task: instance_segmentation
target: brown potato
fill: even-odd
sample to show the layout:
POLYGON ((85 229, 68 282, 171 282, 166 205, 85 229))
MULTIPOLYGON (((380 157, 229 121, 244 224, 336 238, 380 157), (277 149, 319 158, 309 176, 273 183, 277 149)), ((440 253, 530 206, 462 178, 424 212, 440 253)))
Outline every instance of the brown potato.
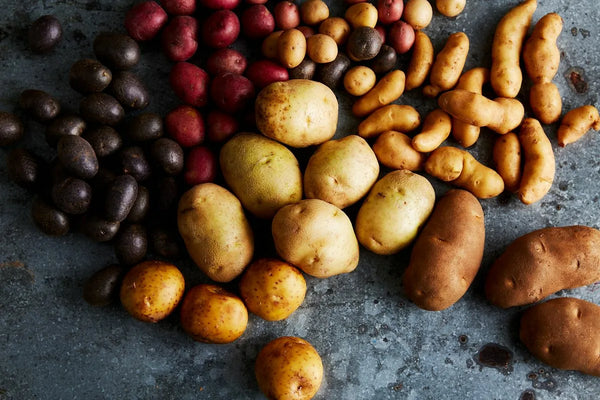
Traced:
POLYGON ((417 31, 415 34, 415 38, 413 51, 406 75, 405 90, 411 90, 420 86, 424 83, 432 67, 434 59, 434 49, 431 41, 425 32, 417 31))
POLYGON ((350 27, 348 23, 345 19, 338 17, 330 17, 322 22, 319 26, 319 33, 325 34, 333 38, 337 45, 341 46, 345 44, 347 40, 350 33, 350 27))
POLYGON ((550 189, 554 180, 555 172, 555 159, 551 142, 545 133, 540 123, 536 119, 530 118, 526 118, 522 123, 518 137, 522 149, 524 160, 523 171, 518 192, 520 200, 525 204, 531 204, 538 201, 545 196, 550 189))
POLYGON ((332 62, 337 57, 338 51, 338 46, 334 39, 328 35, 319 33, 311 36, 307 39, 307 44, 306 53, 314 62, 319 64, 332 62))
POLYGON ((421 120, 418 111, 413 107, 409 105, 390 104, 375 111, 360 123, 358 127, 358 132, 361 137, 369 139, 376 136, 383 132, 391 130, 402 132, 404 133, 412 131, 420 125, 421 120))
POLYGON ((343 83, 345 88, 348 93, 354 96, 361 96, 365 94, 375 86, 377 77, 375 73, 371 68, 364 66, 355 66, 345 73, 343 83))
POLYGON ((379 81, 370 91, 355 101, 352 107, 352 113, 358 117, 364 117, 370 114, 377 109, 387 105, 398 99, 404 93, 405 75, 403 71, 396 69, 388 73, 383 77, 379 81))
POLYGON ((521 147, 517 134, 510 132, 505 135, 498 136, 494 144, 493 151, 493 158, 497 172, 502 177, 506 189, 512 192, 514 192, 518 190, 521 178, 521 147))
POLYGON ((451 89, 455 86, 459 79, 466 61, 470 44, 467 35, 462 32, 458 32, 449 36, 444 47, 436 56, 430 72, 430 84, 424 87, 423 94, 428 97, 435 97, 441 92, 451 89))
POLYGON ((309 25, 315 25, 325 20, 329 17, 329 9, 327 5, 328 4, 321 0, 309 0, 303 2, 300 6, 300 14, 301 20, 304 24, 309 25))
MULTIPOLYGON (((293 28, 282 32, 277 39, 277 55, 278 59, 283 66, 288 69, 296 67, 302 62, 305 57, 307 44, 305 36, 300 30, 293 28)), ((316 2, 321 0, 312 0, 316 2)))

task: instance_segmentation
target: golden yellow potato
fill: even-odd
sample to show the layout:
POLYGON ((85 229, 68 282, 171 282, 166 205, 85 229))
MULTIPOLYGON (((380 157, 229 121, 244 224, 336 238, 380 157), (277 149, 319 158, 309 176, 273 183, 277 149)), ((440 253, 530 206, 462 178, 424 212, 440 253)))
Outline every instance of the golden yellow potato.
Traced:
MULTIPOLYGON (((489 69, 481 67, 476 67, 465 72, 461 75, 455 89, 461 89, 482 95, 483 85, 489 81, 489 69)), ((480 127, 468 123, 456 118, 453 118, 452 123, 452 135, 462 147, 470 147, 478 140, 480 132, 480 127)))
POLYGON ((366 66, 355 66, 346 72, 343 83, 345 88, 348 93, 354 96, 361 96, 365 94, 374 87, 377 78, 375 72, 370 68, 366 66))
POLYGON ((412 145, 414 149, 420 152, 425 153, 431 152, 440 146, 448 137, 450 133, 452 125, 450 116, 447 113, 440 109, 435 109, 425 117, 422 129, 420 133, 413 137, 412 141, 412 145))
POLYGON ((392 70, 379 80, 379 82, 369 91, 364 95, 356 100, 352 107, 352 113, 358 117, 364 117, 370 114, 377 109, 389 104, 398 99, 404 93, 405 76, 404 72, 400 70, 392 70))
POLYGON ((517 135, 510 131, 508 134, 500 136, 496 139, 493 149, 493 158, 498 174, 502 177, 506 189, 512 192, 516 192, 518 190, 521 178, 521 146, 517 135))
POLYGON ((331 140, 322 144, 309 159, 304 176, 304 188, 306 198, 317 198, 328 202, 341 209, 353 204, 366 195, 371 187, 376 181, 379 174, 379 164, 373 151, 364 139, 356 135, 350 135, 338 140, 331 140))
POLYGON ((363 26, 374 28, 377 23, 378 19, 378 12, 376 7, 372 4, 368 2, 361 2, 351 5, 346 11, 344 17, 348 22, 353 29, 363 26))
POLYGON ((123 306, 134 318, 147 322, 157 322, 168 316, 177 306, 183 295, 185 287, 184 277, 176 266, 167 262, 152 260, 139 263, 129 270, 123 279, 120 290, 120 299, 123 306))
POLYGON ((183 329, 195 340, 201 342, 218 344, 229 343, 239 338, 244 332, 247 326, 248 314, 246 307, 240 298, 216 285, 206 284, 200 284, 190 289, 184 297, 180 311, 180 322, 183 329))
POLYGON ((306 199, 297 203, 281 208, 274 217, 272 223, 272 233, 277 253, 286 261, 299 268, 308 274, 320 278, 324 278, 353 271, 358 264, 359 256, 359 247, 353 229, 351 221, 345 213, 337 207, 320 199, 306 199))
POLYGON ((250 264, 242 276, 239 286, 241 296, 249 311, 266 320, 273 321, 283 320, 288 317, 301 305, 304 300, 307 288, 305 279, 300 271, 293 266, 281 260, 261 258, 250 264))
POLYGON ((345 44, 350 33, 350 26, 346 20, 342 18, 338 17, 330 17, 323 21, 319 26, 318 33, 325 34, 333 38, 337 45, 341 46, 345 44))
POLYGON ((416 150, 412 146, 412 139, 408 136, 400 132, 394 131, 386 131, 379 136, 373 146, 373 150, 376 155, 379 162, 385 166, 392 169, 404 169, 412 171, 418 171, 423 169, 423 165, 427 155, 416 150))
POLYGON ((375 111, 360 123, 358 127, 358 134, 364 138, 371 138, 376 136, 383 132, 391 130, 398 131, 403 133, 412 131, 418 127, 421 121, 419 113, 414 107, 407 105, 390 104, 375 111))
POLYGON ((327 5, 324 1, 320 0, 309 0, 304 2, 300 6, 300 14, 301 20, 304 24, 309 25, 315 25, 325 20, 329 17, 329 9, 327 5))
POLYGON ((272 83, 260 91, 255 102, 255 118, 258 129, 266 136, 292 147, 304 147, 320 144, 332 138, 337 129, 338 111, 338 104, 336 96, 330 88, 319 82, 302 79, 294 79, 289 81, 272 83))
POLYGON ((404 10, 402 14, 402 19, 410 25, 416 30, 420 30, 423 29, 429 25, 432 19, 433 15, 433 8, 428 0, 407 0, 404 6, 404 10))
POLYGON ((283 145, 262 135, 251 133, 240 133, 229 140, 221 149, 219 161, 224 179, 245 208, 259 218, 271 218, 282 206, 299 201, 302 197, 302 174, 296 158, 292 152, 283 145))
POLYGON ((263 41, 261 47, 262 54, 267 58, 272 59, 278 59, 278 42, 279 38, 283 32, 283 30, 278 30, 269 34, 263 41))
POLYGON ((432 67, 434 59, 434 49, 431 41, 427 35, 421 31, 417 31, 415 34, 415 40, 410 63, 407 70, 406 77, 405 90, 411 90, 420 86, 424 83, 432 67))
POLYGON ((436 7, 439 12, 443 15, 447 17, 454 17, 458 15, 463 11, 466 4, 466 0, 436 0, 436 7))
POLYGON ((245 216, 240 201, 228 190, 218 185, 211 183, 204 183, 193 187, 183 194, 179 201, 177 221, 180 235, 183 239, 189 255, 199 268, 210 278, 219 282, 229 282, 238 276, 251 261, 254 249, 254 239, 252 230, 245 216))
POLYGON ((469 49, 469 38, 462 32, 458 32, 449 36, 443 49, 436 56, 430 72, 430 84, 424 87, 423 94, 428 97, 435 97, 441 92, 451 89, 455 86, 459 79, 466 61, 469 49))
POLYGON ((260 389, 268 399, 289 400, 309 400, 313 398, 320 388, 323 376, 323 366, 320 356, 314 347, 305 340, 297 337, 280 337, 273 340, 263 347, 257 357, 255 365, 255 373, 258 385, 260 389))
POLYGON ((338 48, 337 44, 333 38, 324 34, 319 33, 310 36, 307 40, 307 53, 311 60, 312 60, 316 63, 328 63, 333 61, 336 59, 338 52, 338 48))
POLYGON ((523 170, 518 192, 520 200, 525 204, 531 204, 540 200, 550 189, 554 180, 555 170, 555 159, 551 143, 544 131, 540 123, 536 119, 530 118, 526 118, 522 123, 518 137, 521 145, 524 161, 523 170))
POLYGON ((358 240, 367 249, 378 254, 393 254, 408 246, 416 237, 420 229, 431 213, 435 202, 435 192, 429 181, 422 176, 407 170, 398 170, 389 173, 376 182, 358 212, 355 227, 358 240))
MULTIPOLYGON (((304 59, 306 55, 307 42, 303 33, 297 29, 294 28, 283 31, 277 38, 277 55, 278 59, 283 66, 290 69, 299 65, 304 59)), ((316 2, 321 0, 312 0, 316 2)))
POLYGON ((590 129, 600 130, 600 115, 597 108, 592 105, 585 105, 580 107, 573 109, 566 113, 562 119, 557 133, 558 139, 558 144, 563 147, 578 140, 587 133, 590 129))

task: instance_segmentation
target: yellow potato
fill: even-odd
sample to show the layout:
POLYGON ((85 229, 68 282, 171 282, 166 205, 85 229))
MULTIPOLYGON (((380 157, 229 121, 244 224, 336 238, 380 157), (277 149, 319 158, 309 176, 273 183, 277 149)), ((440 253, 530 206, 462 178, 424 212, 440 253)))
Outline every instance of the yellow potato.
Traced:
POLYGON ((389 72, 367 93, 355 101, 352 107, 352 113, 358 117, 364 117, 370 114, 377 109, 389 104, 396 100, 402 95, 404 91, 405 75, 403 71, 399 70, 394 70, 389 72))
POLYGON ((425 117, 422 129, 420 133, 413 137, 412 142, 412 147, 416 150, 423 153, 427 153, 432 151, 439 147, 449 135, 451 130, 452 124, 450 116, 441 109, 435 109, 425 117))
POLYGON ((353 29, 363 26, 374 28, 376 26, 378 19, 378 11, 376 7, 372 4, 368 2, 362 2, 351 5, 346 11, 344 17, 353 29))
POLYGON ((407 70, 406 77, 405 90, 411 90, 420 86, 424 83, 432 67, 434 59, 434 49, 431 41, 427 35, 421 31, 417 31, 415 34, 415 39, 410 63, 407 70))
POLYGON ((511 132, 505 135, 499 136, 496 140, 493 149, 493 158, 498 174, 502 177, 506 189, 512 192, 516 192, 518 190, 521 178, 521 146, 518 137, 515 133, 511 132))
POLYGON ((436 0, 436 7, 439 12, 443 15, 447 17, 454 17, 460 14, 464 9, 466 4, 466 0, 436 0))
POLYGON ((374 87, 377 78, 375 72, 370 68, 366 66, 356 66, 348 70, 344 76, 344 80, 343 81, 344 87, 348 93, 354 96, 361 96, 365 94, 374 87))
POLYGON ((416 237, 419 230, 429 216, 433 208, 435 200, 435 192, 429 181, 422 176, 407 170, 398 170, 389 173, 376 182, 358 212, 355 227, 359 242, 367 249, 377 254, 393 254, 408 246, 416 237))
POLYGON ((462 32, 458 32, 450 35, 443 49, 436 56, 430 72, 430 84, 424 87, 423 94, 428 97, 436 97, 439 93, 453 88, 458 81, 462 72, 469 50, 469 38, 462 32))
POLYGON ((301 20, 304 24, 309 25, 316 25, 325 20, 329 17, 329 9, 327 5, 324 1, 320 0, 309 0, 303 2, 300 6, 300 14, 301 20))
POLYGON ((586 105, 571 110, 567 112, 561 121, 557 134, 558 138, 558 144, 563 147, 578 140, 591 129, 600 130, 600 116, 597 108, 591 105, 586 105))
POLYGON ((522 148, 524 161, 523 171, 518 193, 521 201, 525 204, 531 204, 540 200, 550 189, 554 180, 555 170, 555 160, 552 145, 539 122, 535 119, 531 118, 527 118, 522 123, 518 137, 522 148))
POLYGON ((338 140, 331 140, 322 144, 309 159, 304 176, 304 189, 306 198, 317 198, 328 202, 341 209, 350 206, 365 196, 377 179, 379 174, 379 164, 373 151, 364 139, 356 135, 350 135, 338 140))
MULTIPOLYGON (((482 94, 483 85, 489 81, 489 71, 487 68, 477 67, 463 73, 456 86, 456 89, 463 89, 473 93, 482 94)), ((470 124, 455 118, 452 119, 452 134, 456 141, 464 147, 471 147, 477 140, 480 133, 480 127, 470 124)))
POLYGON ((279 30, 271 33, 263 40, 261 47, 262 54, 267 58, 272 59, 278 59, 278 42, 279 38, 283 32, 283 30, 279 30))
POLYGON ((325 34, 333 38, 337 45, 341 46, 345 44, 350 33, 350 26, 346 20, 342 18, 338 17, 330 17, 320 23, 318 33, 325 34))
MULTIPOLYGON (((306 55, 307 42, 305 36, 300 30, 294 28, 283 31, 277 38, 277 56, 280 63, 285 67, 290 69, 299 65, 304 59, 306 55)), ((314 1, 321 1, 319 0, 311 0, 314 1)))
POLYGON ((244 214, 240 201, 230 192, 221 186, 211 183, 204 183, 193 187, 183 194, 179 201, 177 222, 180 234, 191 258, 202 271, 211 279, 220 282, 229 282, 238 276, 251 261, 254 249, 254 239, 252 230, 244 214))
POLYGON ((358 134, 364 138, 371 138, 376 136, 385 131, 393 130, 403 132, 410 132, 417 128, 420 124, 420 116, 418 112, 414 107, 407 105, 390 104, 375 111, 359 124, 358 129, 358 134))
POLYGON ((219 161, 224 179, 245 208, 259 218, 271 218, 282 206, 299 201, 302 197, 302 174, 296 158, 292 152, 283 145, 262 135, 251 133, 239 133, 232 138, 221 148, 219 161))
POLYGON ((373 146, 373 150, 375 153, 379 162, 385 166, 392 169, 404 169, 412 171, 417 171, 422 170, 426 158, 425 154, 419 152, 412 147, 411 138, 403 133, 395 131, 386 131, 379 136, 373 146))
POLYGON ((327 35, 318 33, 310 36, 307 40, 307 53, 311 60, 312 60, 316 63, 328 63, 334 61, 338 54, 338 48, 337 44, 333 38, 327 35))
POLYGON ((420 30, 426 28, 430 23, 432 19, 433 15, 433 10, 431 5, 428 0, 409 0, 406 1, 402 15, 402 19, 410 25, 416 30, 420 30))

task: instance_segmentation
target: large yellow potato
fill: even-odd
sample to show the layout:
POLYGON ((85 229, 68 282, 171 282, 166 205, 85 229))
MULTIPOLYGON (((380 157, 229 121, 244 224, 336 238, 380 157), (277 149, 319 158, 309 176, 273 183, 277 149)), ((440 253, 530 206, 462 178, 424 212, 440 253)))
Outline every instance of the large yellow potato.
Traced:
POLYGON ((350 220, 346 214, 336 206, 319 199, 306 199, 297 203, 285 206, 278 211, 272 220, 272 233, 277 253, 285 260, 301 269, 306 273, 319 278, 323 278, 353 271, 358 264, 359 256, 359 246, 350 220))
POLYGON ((338 102, 332 90, 322 83, 310 80, 300 79, 294 79, 289 81, 272 83, 260 91, 255 101, 255 115, 257 128, 266 136, 290 146, 300 148, 320 144, 330 139, 336 132, 338 116, 338 102))
POLYGON ((309 159, 304 176, 304 190, 307 198, 317 198, 328 202, 341 209, 353 204, 366 195, 371 187, 376 181, 379 174, 379 164, 377 158, 368 143, 362 138, 356 135, 350 135, 338 140, 331 140, 322 144, 309 159))
POLYGON ((193 187, 183 194, 178 204, 178 228, 190 256, 200 269, 210 278, 219 282, 229 282, 242 273, 244 269, 252 259, 254 248, 254 242, 253 233, 244 213, 241 203, 231 192, 221 186, 211 183, 204 183, 193 187))
POLYGON ((229 140, 222 148, 220 154, 220 165, 224 179, 246 209, 259 218, 271 218, 282 206, 299 201, 302 197, 302 174, 296 158, 290 150, 280 143, 258 134, 248 133, 241 133, 229 140))
POLYGON ((429 181, 422 176, 406 170, 398 170, 389 173, 376 182, 359 210, 356 220, 356 232, 359 242, 367 249, 378 254, 393 254, 408 246, 416 237, 420 228, 432 212, 435 200, 435 192, 429 181))

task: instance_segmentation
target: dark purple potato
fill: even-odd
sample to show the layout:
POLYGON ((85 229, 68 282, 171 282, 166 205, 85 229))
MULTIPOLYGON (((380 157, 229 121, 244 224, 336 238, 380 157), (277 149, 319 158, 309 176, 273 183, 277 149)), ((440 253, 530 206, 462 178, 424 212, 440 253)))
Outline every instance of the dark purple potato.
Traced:
POLYGON ((86 130, 83 136, 90 144, 99 158, 106 157, 115 153, 122 147, 122 139, 118 132, 113 128, 109 126, 99 126, 86 130))
POLYGON ((330 88, 333 89, 340 85, 346 72, 351 64, 350 58, 339 52, 335 60, 329 63, 320 64, 317 68, 314 79, 324 84, 330 88))
POLYGON ((149 210, 150 206, 150 193, 148 189, 144 186, 138 184, 138 189, 136 199, 130 211, 127 216, 126 221, 132 223, 138 223, 142 222, 145 218, 149 210))
POLYGON ((103 218, 101 218, 95 215, 93 215, 86 218, 83 223, 83 230, 84 234, 93 240, 97 242, 105 242, 113 239, 116 235, 119 229, 120 225, 119 221, 109 221, 103 218))
POLYGON ((69 232, 70 226, 69 219, 67 215, 61 211, 43 201, 40 197, 37 197, 33 200, 31 212, 32 218, 37 227, 45 234, 53 236, 61 236, 66 234, 69 232))
POLYGON ((40 161, 37 156, 22 148, 15 148, 8 154, 6 164, 7 172, 9 179, 21 187, 31 190, 35 189, 39 182, 40 172, 40 161))
POLYGON ((94 177, 98 171, 99 167, 98 160, 91 145, 86 140, 79 136, 64 136, 58 141, 57 150, 57 156, 59 161, 65 169, 67 171, 77 177, 84 179, 89 179, 94 177))
POLYGON ((97 59, 112 70, 116 71, 129 69, 135 66, 139 61, 141 54, 140 48, 136 41, 128 35, 114 32, 103 32, 97 35, 93 43, 93 47, 94 53, 97 59))
POLYGON ((133 224, 122 227, 116 237, 114 243, 115 253, 120 263, 126 265, 133 265, 138 263, 145 258, 148 246, 146 230, 141 224, 133 224))
POLYGON ((44 15, 33 22, 28 31, 28 41, 29 47, 33 52, 40 53, 48 52, 57 46, 62 37, 62 27, 60 21, 55 17, 51 15, 44 15))
POLYGON ((120 103, 111 95, 104 93, 92 93, 82 99, 80 103, 80 114, 85 121, 92 123, 113 126, 119 123, 124 118, 124 110, 120 103))
POLYGON ((112 80, 112 72, 105 66, 98 61, 93 59, 86 58, 76 61, 71 67, 69 73, 69 83, 72 88, 78 92, 84 94, 100 92, 108 87, 112 80))
POLYGON ((177 175, 184 169, 184 153, 180 145, 173 140, 166 138, 161 138, 152 143, 151 149, 151 155, 156 164, 168 175, 177 175))
POLYGON ((31 116, 39 122, 47 122, 57 117, 61 109, 60 103, 53 97, 44 91, 32 89, 28 89, 23 91, 20 95, 19 102, 20 107, 26 111, 31 116))
POLYGON ((87 126, 86 122, 81 118, 79 116, 66 114, 59 116, 51 121, 47 126, 45 131, 45 135, 47 143, 52 146, 56 146, 60 139, 65 136, 81 136, 87 126))
POLYGON ((22 123, 20 119, 15 115, 11 113, 5 112, 0 111, 0 146, 7 146, 15 143, 22 138, 24 132, 24 128, 22 123))
POLYGON ((366 26, 355 28, 349 35, 346 45, 346 50, 351 60, 356 61, 363 61, 373 59, 379 52, 383 44, 383 39, 376 29, 366 26))
POLYGON ((134 177, 139 182, 144 181, 150 177, 151 173, 150 165, 141 147, 135 146, 122 149, 119 155, 121 170, 122 174, 128 174, 134 177))
POLYGON ((77 215, 85 213, 88 209, 90 205, 92 197, 92 188, 88 183, 80 179, 72 177, 69 177, 54 184, 52 188, 51 194, 54 205, 67 214, 77 215))
POLYGON ((156 227, 150 230, 149 237, 150 246, 154 254, 171 259, 180 257, 182 253, 180 244, 176 233, 161 227, 156 227))
POLYGON ((153 113, 144 113, 136 116, 129 120, 125 131, 125 135, 130 141, 140 142, 152 140, 160 138, 164 134, 163 119, 160 115, 153 113))
POLYGON ((312 79, 314 75, 316 70, 317 64, 309 58, 307 56, 299 65, 293 68, 289 69, 289 79, 312 79))
POLYGON ((395 50, 391 46, 383 44, 379 52, 369 63, 370 68, 377 74, 382 74, 386 73, 390 71, 396 67, 397 59, 397 54, 395 50))
POLYGON ((104 215, 107 220, 121 222, 126 219, 136 201, 138 190, 138 185, 136 180, 130 175, 120 175, 108 186, 104 204, 104 215))
POLYGON ((117 99, 122 106, 133 109, 144 109, 149 103, 149 93, 145 86, 138 76, 132 72, 128 71, 119 71, 114 74, 109 90, 112 95, 117 99))
POLYGON ((95 272, 85 283, 83 289, 83 297, 86 302, 94 306, 107 306, 117 301, 119 292, 121 281, 125 273, 125 268, 117 264, 112 264, 95 272))

